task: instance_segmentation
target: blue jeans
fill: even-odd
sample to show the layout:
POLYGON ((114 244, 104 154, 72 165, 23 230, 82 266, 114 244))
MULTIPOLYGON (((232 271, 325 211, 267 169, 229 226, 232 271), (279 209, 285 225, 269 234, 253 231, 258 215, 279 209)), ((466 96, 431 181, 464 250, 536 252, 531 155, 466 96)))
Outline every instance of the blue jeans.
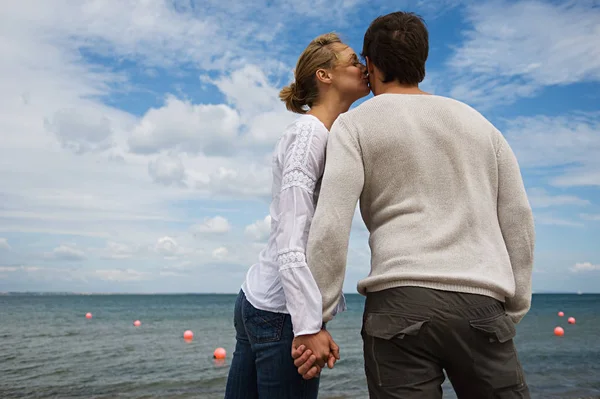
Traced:
POLYGON ((291 355, 291 346, 294 337, 290 315, 265 311, 257 309, 250 304, 241 290, 235 303, 234 322, 236 333, 236 345, 226 387, 225 399, 316 399, 318 394, 319 379, 304 380, 295 367, 291 355))

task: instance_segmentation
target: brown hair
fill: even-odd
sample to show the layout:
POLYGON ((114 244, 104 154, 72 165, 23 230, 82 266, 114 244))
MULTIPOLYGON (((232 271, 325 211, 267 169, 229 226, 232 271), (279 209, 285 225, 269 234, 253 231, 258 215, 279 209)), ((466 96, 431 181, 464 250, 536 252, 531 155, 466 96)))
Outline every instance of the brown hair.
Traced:
POLYGON ((300 56, 298 60, 294 74, 295 76, 295 81, 281 90, 278 97, 285 103, 287 109, 293 112, 301 114, 306 113, 305 106, 311 107, 316 103, 319 93, 316 78, 316 70, 324 68, 326 69, 334 67, 338 59, 338 53, 335 51, 334 44, 343 44, 338 35, 334 33, 328 33, 319 36, 310 42, 310 43, 300 56))
POLYGON ((425 77, 425 64, 428 57, 429 44, 428 39, 428 31, 422 18, 414 13, 402 12, 395 12, 378 18, 371 23, 364 36, 363 48, 361 56, 368 59, 383 73, 383 83, 395 81, 401 84, 410 85, 418 85, 425 77))

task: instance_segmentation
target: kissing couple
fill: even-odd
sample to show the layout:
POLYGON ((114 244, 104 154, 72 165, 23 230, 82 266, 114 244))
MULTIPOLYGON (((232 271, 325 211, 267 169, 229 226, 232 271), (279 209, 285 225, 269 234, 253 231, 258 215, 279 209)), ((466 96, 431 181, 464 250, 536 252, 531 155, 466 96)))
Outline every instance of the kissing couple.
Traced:
POLYGON ((284 130, 274 150, 270 237, 257 262, 249 269, 234 307, 236 346, 227 382, 225 399, 317 399, 321 371, 340 360, 339 348, 327 330, 327 323, 346 308, 342 289, 345 276, 350 229, 357 204, 370 236, 371 262, 368 276, 358 282, 358 292, 366 297, 362 328, 365 372, 370 399, 441 399, 445 372, 460 399, 530 398, 529 392, 514 343, 515 326, 529 310, 535 234, 532 214, 515 154, 499 130, 476 110, 454 99, 421 91, 429 49, 428 31, 422 19, 413 13, 395 12, 375 19, 365 33, 361 57, 332 32, 313 39, 297 60, 294 82, 282 89, 279 96, 289 110, 301 115, 284 130), (350 111, 351 104, 373 92, 372 97, 350 111))

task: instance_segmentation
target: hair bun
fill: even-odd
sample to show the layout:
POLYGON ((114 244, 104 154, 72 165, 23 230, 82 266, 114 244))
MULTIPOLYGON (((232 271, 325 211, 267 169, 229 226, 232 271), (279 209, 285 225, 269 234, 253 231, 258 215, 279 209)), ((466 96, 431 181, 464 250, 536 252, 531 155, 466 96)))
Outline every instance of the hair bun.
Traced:
POLYGON ((290 91, 293 96, 296 97, 297 95, 297 86, 296 82, 292 82, 289 86, 290 91))
POLYGON ((280 91, 279 96, 281 100, 286 104, 286 108, 291 111, 297 113, 301 114, 306 112, 304 108, 305 103, 299 94, 299 90, 298 86, 296 82, 292 82, 291 84, 285 87, 280 91))

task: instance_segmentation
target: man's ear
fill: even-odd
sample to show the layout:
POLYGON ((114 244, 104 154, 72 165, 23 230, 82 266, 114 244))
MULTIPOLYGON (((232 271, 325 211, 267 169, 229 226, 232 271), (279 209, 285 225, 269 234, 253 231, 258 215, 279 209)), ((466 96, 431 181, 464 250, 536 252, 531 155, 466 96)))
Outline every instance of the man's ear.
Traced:
POLYGON ((371 63, 368 57, 365 57, 366 65, 367 69, 367 73, 368 71, 369 75, 373 75, 374 73, 374 66, 372 62, 371 63))
POLYGON ((331 84, 331 75, 329 71, 325 69, 318 69, 315 73, 317 80, 327 84, 331 84))

